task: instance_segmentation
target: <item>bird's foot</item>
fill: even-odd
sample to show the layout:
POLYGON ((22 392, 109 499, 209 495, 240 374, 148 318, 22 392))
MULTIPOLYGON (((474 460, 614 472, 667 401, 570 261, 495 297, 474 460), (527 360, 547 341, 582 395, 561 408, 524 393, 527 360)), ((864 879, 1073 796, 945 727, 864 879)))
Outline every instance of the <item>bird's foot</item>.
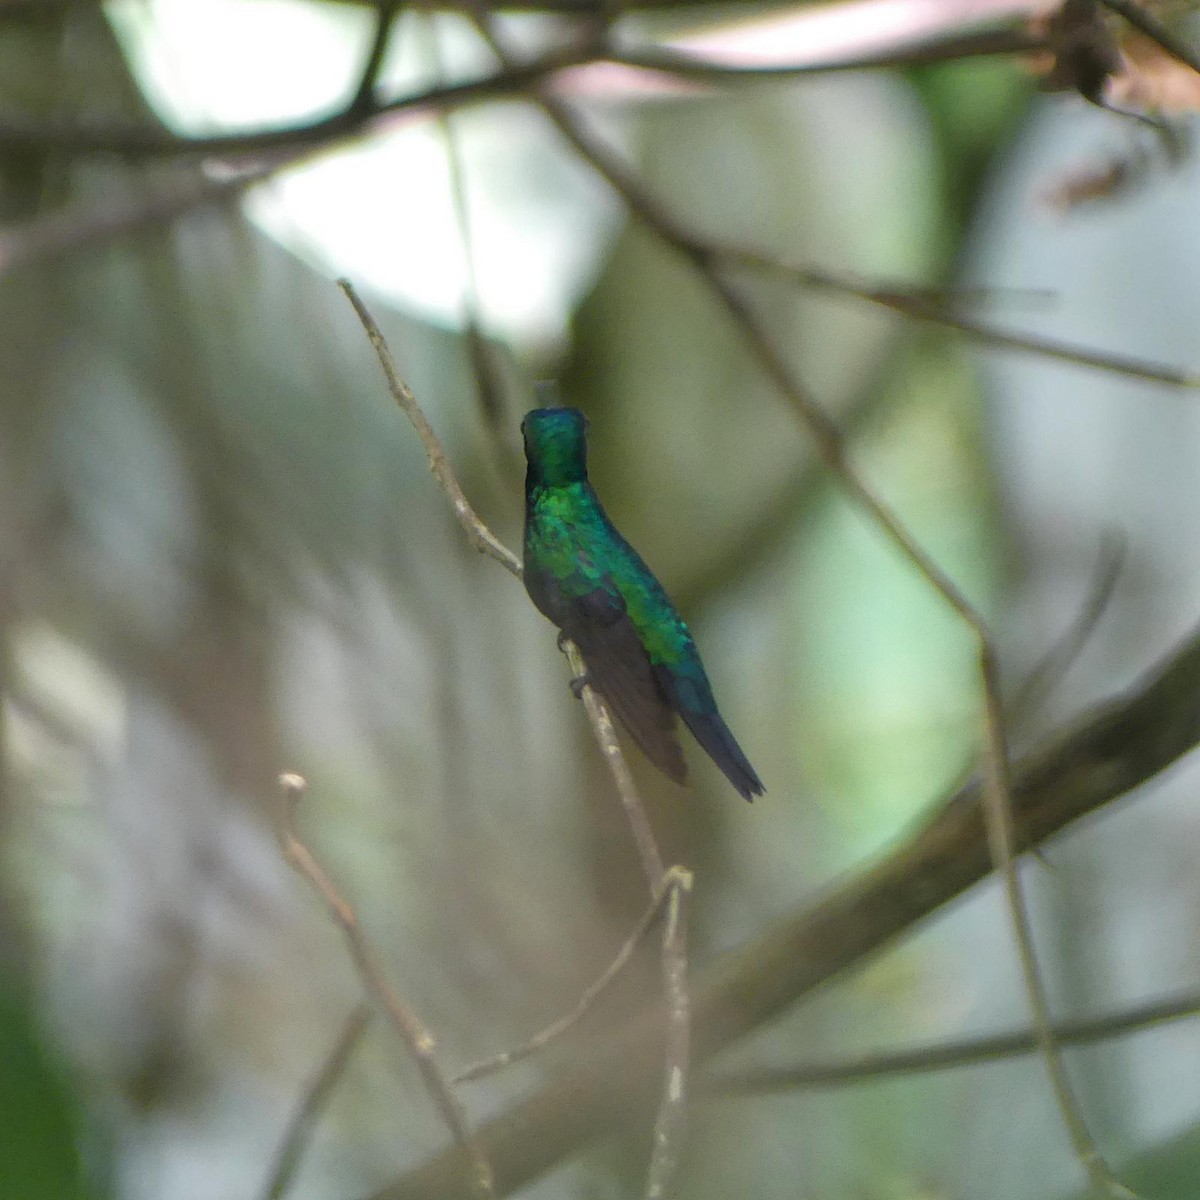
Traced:
POLYGON ((585 672, 570 679, 569 684, 570 689, 577 700, 581 698, 583 689, 591 684, 591 678, 589 672, 585 672))
POLYGON ((565 653, 567 643, 569 639, 564 631, 560 630, 557 635, 556 643, 558 651, 561 653, 565 653))

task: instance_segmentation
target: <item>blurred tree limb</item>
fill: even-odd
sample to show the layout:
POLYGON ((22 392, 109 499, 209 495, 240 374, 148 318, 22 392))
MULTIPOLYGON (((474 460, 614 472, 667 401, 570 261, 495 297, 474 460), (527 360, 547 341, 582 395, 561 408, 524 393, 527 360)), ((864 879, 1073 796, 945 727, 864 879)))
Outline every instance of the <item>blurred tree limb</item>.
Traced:
MULTIPOLYGON (((318 893, 334 921, 342 931, 366 995, 382 1010, 408 1047, 428 1093, 460 1148, 460 1170, 470 1195, 486 1200, 493 1196, 492 1171, 470 1127, 464 1111, 437 1059, 435 1038, 403 997, 390 986, 361 926, 356 911, 296 832, 294 811, 308 787, 303 777, 290 772, 280 775, 281 802, 278 808, 276 835, 285 861, 318 893)), ((335 1055, 334 1080, 339 1072, 335 1055)))
MULTIPOLYGON (((234 156, 323 147, 366 133, 382 118, 416 112, 445 113, 468 104, 522 94, 569 68, 604 63, 639 69, 701 84, 727 84, 738 79, 771 78, 877 68, 903 68, 963 58, 1024 54, 1049 47, 1045 36, 1022 27, 1014 13, 986 28, 964 28, 964 16, 949 9, 945 25, 935 31, 901 35, 883 46, 850 38, 824 56, 810 56, 794 63, 724 63, 656 44, 629 45, 628 39, 610 35, 604 22, 587 21, 571 45, 508 63, 503 70, 476 80, 448 82, 400 95, 382 95, 377 83, 397 7, 391 0, 377 0, 374 33, 350 97, 343 106, 321 117, 246 131, 200 136, 178 135, 148 120, 134 123, 105 120, 56 119, 15 111, 0 114, 0 151, 54 151, 69 155, 116 154, 136 158, 219 155, 234 156)), ((598 7, 576 7, 568 0, 565 10, 598 18, 612 16, 598 7)), ((0 0, 0 19, 19 15, 11 0, 0 0)), ((481 6, 464 0, 456 6, 476 14, 481 6)))
MULTIPOLYGON (((991 864, 981 808, 981 786, 976 779, 965 786, 896 849, 811 905, 807 905, 748 944, 722 956, 698 974, 692 989, 697 1060, 706 1058, 772 1018, 990 874, 991 864)), ((1022 848, 1038 844, 1080 818, 1134 790, 1200 744, 1200 629, 1125 693, 1086 711, 1079 720, 1012 765, 1012 801, 1022 848)), ((480 1128, 477 1135, 497 1173, 497 1191, 507 1194, 542 1174, 592 1139, 645 1118, 657 1094, 661 1023, 648 1013, 598 1043, 572 1071, 480 1128)), ((372 1196, 371 1200, 413 1200, 461 1195, 459 1157, 448 1151, 372 1196)))
MULTIPOLYGON (((884 1076, 938 1071, 1037 1053, 1039 1049, 1034 1031, 1030 1030, 952 1041, 942 1041, 914 1049, 866 1055, 844 1061, 757 1067, 725 1072, 708 1081, 709 1092, 721 1095, 763 1094, 874 1081, 884 1076)), ((1192 991, 1093 1018, 1055 1023, 1055 1034, 1062 1045, 1078 1045, 1116 1038, 1167 1023, 1200 1015, 1200 993, 1192 991)))

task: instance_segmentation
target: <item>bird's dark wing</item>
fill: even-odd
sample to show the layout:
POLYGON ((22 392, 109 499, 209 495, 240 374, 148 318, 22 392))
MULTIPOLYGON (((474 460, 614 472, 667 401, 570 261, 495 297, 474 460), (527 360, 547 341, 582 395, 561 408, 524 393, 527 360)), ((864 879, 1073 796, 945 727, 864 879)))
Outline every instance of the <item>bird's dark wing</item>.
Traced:
POLYGON ((678 713, 701 746, 747 802, 764 793, 764 786, 718 710, 698 659, 690 672, 686 665, 676 671, 661 665, 651 667, 661 692, 672 707, 678 713))
POLYGON ((675 782, 686 783, 687 771, 677 737, 675 716, 620 594, 600 587, 561 603, 554 617, 565 635, 578 645, 587 667, 588 682, 603 696, 649 760, 675 782))

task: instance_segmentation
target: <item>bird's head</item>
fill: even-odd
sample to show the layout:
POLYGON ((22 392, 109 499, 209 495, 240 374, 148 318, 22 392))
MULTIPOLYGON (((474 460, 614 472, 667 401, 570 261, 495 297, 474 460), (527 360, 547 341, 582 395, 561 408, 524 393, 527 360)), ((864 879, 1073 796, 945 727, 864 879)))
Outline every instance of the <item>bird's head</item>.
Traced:
POLYGON ((587 419, 578 409, 565 407, 533 409, 526 414, 522 422, 525 452, 531 480, 543 486, 559 486, 585 480, 587 476, 586 453, 586 437, 587 419))

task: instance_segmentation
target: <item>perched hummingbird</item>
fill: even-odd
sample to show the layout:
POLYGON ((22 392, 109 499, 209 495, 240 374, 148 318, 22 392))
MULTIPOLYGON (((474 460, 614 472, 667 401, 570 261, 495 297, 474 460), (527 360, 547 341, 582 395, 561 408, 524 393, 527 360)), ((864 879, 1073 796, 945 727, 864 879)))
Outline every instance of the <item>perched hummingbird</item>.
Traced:
POLYGON ((521 425, 527 462, 524 537, 524 584, 536 607, 578 646, 586 665, 585 681, 601 693, 648 758, 675 783, 686 781, 686 768, 675 732, 676 712, 745 800, 764 792, 763 785, 719 713, 693 637, 656 577, 611 523, 589 481, 586 463, 586 418, 575 408, 538 408, 527 413, 521 425))

